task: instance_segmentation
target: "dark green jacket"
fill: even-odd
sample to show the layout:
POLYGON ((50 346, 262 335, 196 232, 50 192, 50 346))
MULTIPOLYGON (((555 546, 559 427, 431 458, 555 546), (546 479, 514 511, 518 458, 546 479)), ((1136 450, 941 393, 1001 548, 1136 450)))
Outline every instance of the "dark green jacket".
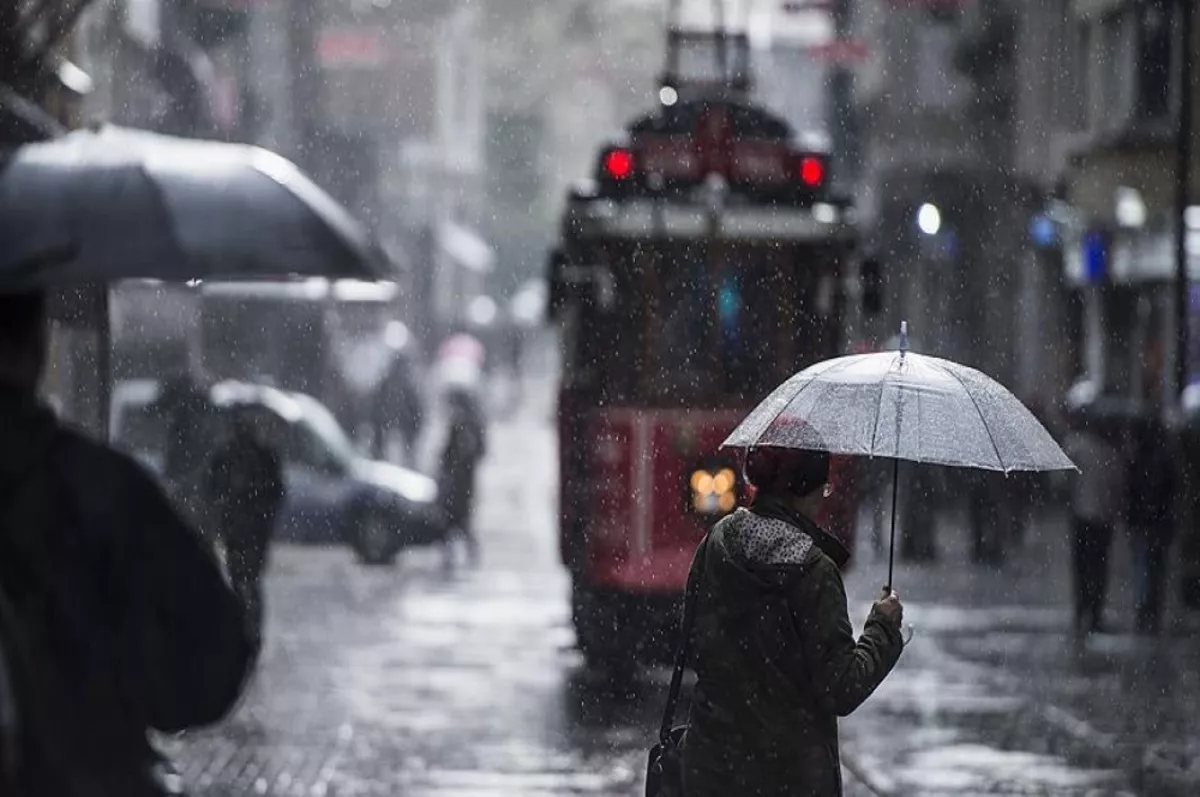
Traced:
POLYGON ((783 508, 782 503, 766 501, 752 510, 740 510, 718 523, 710 535, 705 556, 697 558, 689 577, 699 588, 691 660, 697 677, 683 757, 686 797, 776 797, 839 797, 842 793, 837 718, 852 713, 873 692, 895 665, 903 646, 898 627, 873 611, 858 642, 853 636, 840 569, 847 555, 839 543, 806 519, 783 508))

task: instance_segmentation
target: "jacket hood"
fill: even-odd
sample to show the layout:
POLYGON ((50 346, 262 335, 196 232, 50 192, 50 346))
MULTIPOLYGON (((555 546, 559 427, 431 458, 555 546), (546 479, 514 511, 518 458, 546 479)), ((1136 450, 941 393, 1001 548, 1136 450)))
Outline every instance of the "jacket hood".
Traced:
POLYGON ((781 519, 766 516, 747 509, 740 509, 719 523, 713 541, 721 552, 717 571, 719 579, 737 585, 737 590, 728 590, 726 594, 744 591, 751 593, 775 590, 786 586, 799 576, 819 554, 812 537, 797 527, 781 519))
POLYGON ((30 472, 32 466, 48 456, 55 436, 57 421, 53 413, 34 394, 0 383, 0 483, 8 483, 30 472))
POLYGON ((729 567, 757 589, 776 589, 786 586, 797 578, 824 552, 840 569, 848 561, 849 553, 841 543, 807 518, 775 502, 768 501, 756 502, 753 509, 739 509, 719 524, 718 545, 722 548, 729 567))

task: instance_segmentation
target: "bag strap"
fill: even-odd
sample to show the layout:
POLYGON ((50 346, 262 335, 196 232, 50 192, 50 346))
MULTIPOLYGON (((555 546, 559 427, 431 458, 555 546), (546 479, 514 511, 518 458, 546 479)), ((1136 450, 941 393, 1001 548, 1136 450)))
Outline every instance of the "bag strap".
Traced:
POLYGON ((664 745, 668 742, 681 689, 684 672, 689 658, 696 603, 697 603, 698 583, 704 571, 707 549, 711 532, 702 541, 698 548, 692 573, 700 573, 693 579, 690 572, 685 591, 684 613, 675 658, 675 663, 659 735, 660 742, 664 745))

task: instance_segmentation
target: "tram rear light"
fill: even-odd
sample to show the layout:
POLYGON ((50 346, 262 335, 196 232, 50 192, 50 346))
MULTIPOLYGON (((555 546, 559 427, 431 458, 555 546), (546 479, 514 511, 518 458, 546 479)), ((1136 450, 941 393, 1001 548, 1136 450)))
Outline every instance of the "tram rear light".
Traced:
POLYGON ((724 468, 715 473, 702 469, 694 471, 689 481, 691 488, 691 504, 694 511, 707 515, 723 515, 733 511, 737 503, 737 481, 735 472, 730 468, 724 468))
POLYGON ((798 170, 798 175, 802 183, 809 187, 816 188, 821 186, 824 182, 826 169, 823 160, 814 156, 805 156, 800 159, 798 170))
POLYGON ((633 153, 629 149, 619 148, 610 150, 604 157, 603 166, 605 174, 610 178, 618 181, 627 179, 633 175, 635 163, 633 153))

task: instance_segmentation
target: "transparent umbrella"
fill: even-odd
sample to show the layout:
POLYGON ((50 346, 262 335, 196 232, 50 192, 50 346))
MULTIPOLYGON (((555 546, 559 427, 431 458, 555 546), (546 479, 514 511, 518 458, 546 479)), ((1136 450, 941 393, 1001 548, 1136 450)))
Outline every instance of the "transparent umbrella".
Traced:
POLYGON ((1033 414, 1005 387, 979 371, 953 362, 907 352, 907 324, 902 325, 899 351, 842 357, 820 362, 794 375, 759 404, 725 440, 723 447, 753 448, 758 446, 825 450, 837 454, 893 459, 893 504, 888 584, 893 582, 898 471, 900 460, 999 471, 1045 471, 1075 469, 1074 464, 1033 414))

